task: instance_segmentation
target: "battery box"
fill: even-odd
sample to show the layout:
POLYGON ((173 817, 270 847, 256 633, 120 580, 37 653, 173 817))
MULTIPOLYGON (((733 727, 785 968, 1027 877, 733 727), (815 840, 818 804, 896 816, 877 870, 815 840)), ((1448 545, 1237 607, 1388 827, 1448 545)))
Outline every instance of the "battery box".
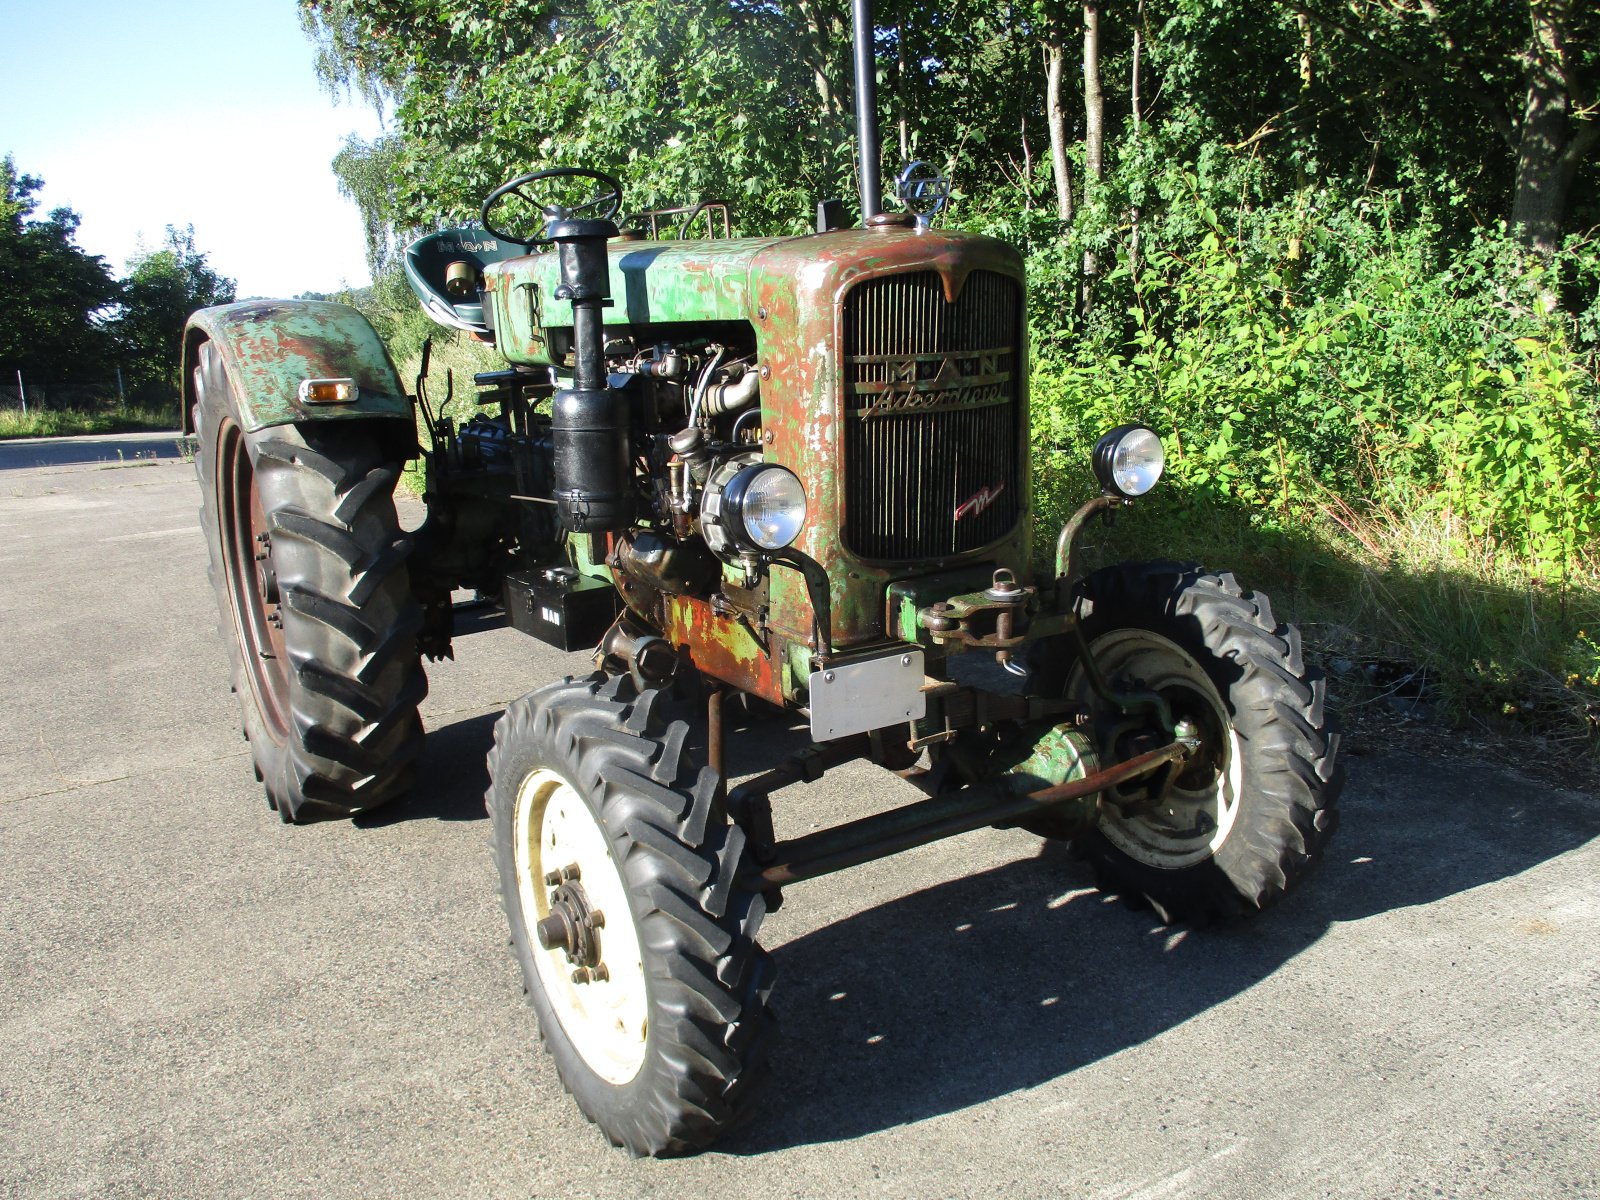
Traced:
POLYGON ((597 644, 620 610, 620 598, 610 582, 580 575, 570 567, 555 566, 506 574, 503 585, 503 601, 505 612, 514 627, 563 651, 589 649, 597 644))

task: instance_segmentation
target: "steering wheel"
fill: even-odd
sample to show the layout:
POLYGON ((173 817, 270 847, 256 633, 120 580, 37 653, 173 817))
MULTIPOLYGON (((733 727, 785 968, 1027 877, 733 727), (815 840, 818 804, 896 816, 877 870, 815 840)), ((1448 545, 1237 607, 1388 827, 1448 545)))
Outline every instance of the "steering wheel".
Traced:
POLYGON ((528 173, 514 178, 496 188, 483 202, 481 209, 481 223, 483 228, 498 239, 528 246, 545 243, 548 239, 542 235, 529 238, 506 232, 491 223, 490 211, 505 197, 514 195, 541 212, 547 221, 564 220, 592 210, 600 210, 593 219, 610 220, 619 212, 622 200, 622 186, 614 177, 598 171, 573 167, 559 167, 528 173), (552 204, 540 205, 522 188, 548 179, 582 178, 594 180, 606 189, 587 200, 570 207, 552 204))

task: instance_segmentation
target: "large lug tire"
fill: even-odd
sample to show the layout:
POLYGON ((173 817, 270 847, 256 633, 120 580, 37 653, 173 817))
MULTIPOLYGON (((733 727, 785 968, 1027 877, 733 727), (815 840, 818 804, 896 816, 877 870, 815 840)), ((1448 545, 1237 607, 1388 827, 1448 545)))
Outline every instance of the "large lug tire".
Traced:
MULTIPOLYGON (((1200 731, 1201 749, 1154 803, 1165 772, 1102 796, 1097 824, 1073 844, 1094 869, 1100 888, 1148 903, 1163 920, 1204 923, 1262 909, 1282 897, 1316 862, 1337 823, 1336 803, 1342 780, 1337 761, 1338 736, 1326 707, 1321 673, 1304 664, 1298 630, 1275 620, 1267 596, 1242 589, 1231 574, 1209 574, 1193 566, 1158 562, 1114 566, 1087 577, 1076 594, 1076 608, 1085 640, 1111 687, 1153 689, 1165 696, 1179 722, 1188 721, 1200 731)), ((1080 662, 1067 672, 1066 695, 1096 717, 1103 765, 1127 756, 1128 746, 1117 742, 1119 721, 1094 694, 1080 662)))
POLYGON ((200 347, 194 376, 202 525, 207 543, 223 638, 230 651, 234 689, 242 704, 244 730, 269 804, 290 823, 349 817, 404 794, 424 738, 417 708, 427 689, 415 641, 422 614, 409 589, 406 562, 410 541, 399 528, 391 494, 399 471, 368 428, 353 422, 277 426, 246 434, 221 357, 208 342, 200 347))
POLYGON ((715 771, 697 764, 687 749, 688 722, 664 718, 668 700, 659 689, 640 693, 628 676, 598 676, 546 686, 515 701, 496 724, 487 797, 502 899, 528 998, 563 1084, 610 1141, 636 1155, 678 1154, 702 1148, 745 1116, 767 1071, 766 1054, 776 1023, 767 1003, 773 975, 771 961, 755 939, 767 907, 761 895, 737 889, 735 879, 747 860, 745 834, 724 815, 715 771), (541 921, 545 931, 579 928, 576 937, 540 944, 541 921))

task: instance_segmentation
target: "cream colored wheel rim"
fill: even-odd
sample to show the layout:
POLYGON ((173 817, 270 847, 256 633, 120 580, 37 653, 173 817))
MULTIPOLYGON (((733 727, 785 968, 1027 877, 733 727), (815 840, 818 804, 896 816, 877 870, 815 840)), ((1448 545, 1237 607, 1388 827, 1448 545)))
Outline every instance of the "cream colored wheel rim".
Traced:
MULTIPOLYGON (((1199 722, 1212 731, 1201 751, 1213 768, 1201 779, 1190 777, 1201 773, 1185 771, 1159 804, 1123 810, 1103 796, 1096 828, 1117 848, 1136 861, 1158 869, 1178 870, 1212 858, 1228 839, 1239 813, 1242 781, 1241 741, 1229 718, 1226 703, 1201 665, 1175 642, 1149 630, 1128 628, 1110 631, 1095 640, 1092 649, 1098 667, 1113 688, 1155 690, 1167 698, 1179 719, 1188 714, 1208 718, 1199 722)), ((1089 708, 1101 707, 1080 667, 1069 684, 1068 695, 1089 708)))
POLYGON ((638 933, 621 873, 604 834, 584 800, 562 776, 543 767, 527 775, 519 789, 515 806, 514 849, 517 883, 523 919, 538 977, 555 1017, 571 1044, 594 1072, 611 1084, 625 1084, 636 1076, 644 1061, 648 1028, 647 995, 638 933), (575 864, 580 868, 579 880, 591 907, 603 914, 603 925, 598 931, 600 962, 610 978, 578 983, 573 978, 576 967, 561 949, 545 950, 535 935, 536 923, 550 914, 552 889, 544 883, 549 873, 575 864))

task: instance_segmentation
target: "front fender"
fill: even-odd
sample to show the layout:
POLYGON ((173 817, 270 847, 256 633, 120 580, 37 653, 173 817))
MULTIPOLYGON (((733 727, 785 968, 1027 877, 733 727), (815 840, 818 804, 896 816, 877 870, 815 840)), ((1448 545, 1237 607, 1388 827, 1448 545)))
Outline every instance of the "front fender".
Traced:
POLYGON ((182 381, 182 421, 185 434, 193 433, 194 371, 200 345, 208 340, 218 347, 246 432, 284 423, 377 417, 413 420, 411 404, 384 345, 366 319, 354 308, 333 302, 254 300, 200 310, 191 316, 184 335, 182 381), (352 378, 360 391, 355 402, 333 405, 303 405, 297 395, 303 379, 352 378))

